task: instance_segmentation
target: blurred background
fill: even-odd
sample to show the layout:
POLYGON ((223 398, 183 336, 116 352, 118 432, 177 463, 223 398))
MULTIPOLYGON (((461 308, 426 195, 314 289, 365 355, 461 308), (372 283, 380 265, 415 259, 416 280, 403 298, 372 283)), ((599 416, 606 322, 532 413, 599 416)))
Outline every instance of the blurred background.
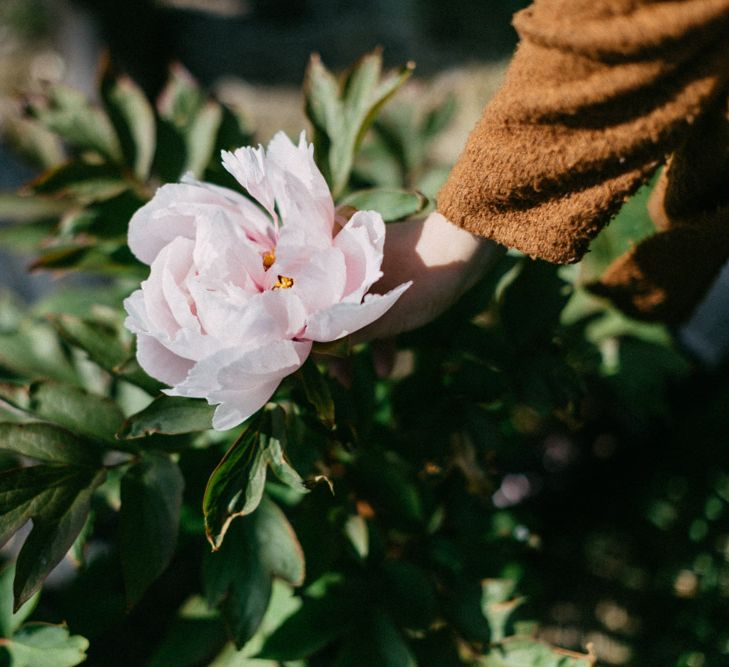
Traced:
MULTIPOLYGON (((485 103, 498 85, 517 38, 510 21, 513 12, 528 4, 523 0, 487 0, 444 3, 437 0, 156 0, 0 0, 0 138, 3 119, 24 98, 42 90, 49 83, 63 81, 93 96, 100 55, 107 51, 116 67, 132 76, 152 99, 161 91, 171 62, 181 62, 202 84, 227 103, 245 109, 258 138, 265 142, 278 129, 297 135, 305 125, 300 87, 310 54, 317 51, 329 67, 339 71, 376 46, 383 46, 385 62, 394 67, 413 59, 417 72, 404 94, 428 104, 453 96, 459 101, 453 120, 432 149, 437 159, 446 164, 454 162, 485 103)), ((48 282, 43 276, 27 277, 22 261, 0 250, 0 282, 30 299, 46 289, 48 282)), ((13 189, 30 179, 34 173, 0 141, 0 191, 13 189)))

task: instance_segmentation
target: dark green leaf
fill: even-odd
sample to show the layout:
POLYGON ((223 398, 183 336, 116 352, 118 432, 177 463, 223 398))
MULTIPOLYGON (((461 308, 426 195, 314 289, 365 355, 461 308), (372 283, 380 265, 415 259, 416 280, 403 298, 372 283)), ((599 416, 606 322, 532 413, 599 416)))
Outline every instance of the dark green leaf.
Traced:
POLYGON ((129 468, 121 482, 120 549, 127 601, 129 607, 136 603, 150 584, 165 570, 174 552, 177 537, 184 480, 178 466, 167 455, 151 453, 144 456, 140 462, 129 468))
POLYGON ((72 431, 86 435, 93 439, 103 439, 115 443, 115 435, 123 422, 123 416, 118 406, 109 399, 86 392, 76 387, 48 381, 33 383, 30 390, 30 410, 42 418, 65 427, 72 431))
POLYGON ((517 276, 503 291, 500 310, 502 321, 513 344, 518 347, 530 344, 535 341, 550 340, 554 335, 555 329, 559 322, 560 314, 571 293, 568 286, 559 276, 557 267, 540 261, 524 260, 517 276))
POLYGON ((340 203, 351 206, 359 210, 373 210, 379 212, 386 222, 396 221, 416 215, 427 206, 428 201, 420 192, 410 192, 405 190, 387 189, 377 189, 363 190, 349 194, 340 203))
POLYGON ((207 430, 212 428, 211 421, 215 407, 209 405, 203 400, 174 397, 164 395, 157 398, 141 411, 129 417, 124 424, 120 432, 120 436, 131 439, 144 437, 154 434, 174 435, 207 430))
POLYGON ((253 511, 259 504, 264 490, 267 462, 260 429, 262 418, 260 413, 248 422, 244 431, 228 451, 213 472, 208 481, 203 501, 206 535, 214 549, 219 548, 233 518, 246 515, 253 511))
POLYGON ((416 667, 415 659, 408 646, 389 617, 381 611, 375 611, 372 616, 350 633, 344 642, 343 647, 334 663, 335 667, 367 667, 374 665, 385 667, 416 667))
POLYGON ((107 68, 101 81, 101 95, 107 111, 116 131, 125 161, 132 167, 137 177, 144 180, 148 177, 155 150, 156 135, 155 114, 141 89, 127 76, 114 77, 111 69, 107 68))
POLYGON ((105 324, 89 321, 68 314, 52 315, 51 321, 63 339, 73 345, 82 349, 88 354, 89 358, 107 371, 111 371, 129 358, 129 351, 125 350, 116 333, 111 327, 105 324))
POLYGON ((255 513, 238 519, 231 525, 224 543, 218 551, 208 554, 205 563, 205 590, 210 604, 222 604, 223 613, 236 645, 241 647, 255 634, 267 609, 271 593, 272 577, 279 577, 295 585, 302 585, 304 578, 304 563, 303 552, 293 531, 284 514, 273 502, 264 498, 255 513))
POLYGON ((41 175, 30 184, 32 191, 39 194, 51 194, 57 197, 71 197, 82 202, 102 201, 118 195, 129 187, 128 183, 122 178, 117 170, 108 164, 98 164, 75 160, 55 167, 41 175))
POLYGON ((97 463, 99 458, 97 449, 91 444, 61 428, 47 423, 9 424, 0 423, 0 450, 8 451, 40 461, 48 463, 71 464, 90 464, 97 463))
POLYGON ((0 640, 0 651, 8 656, 12 667, 73 667, 85 661, 89 643, 85 638, 79 635, 71 635, 65 627, 36 623, 24 626, 10 640, 0 640))
POLYGON ((282 623, 266 640, 257 658, 278 661, 301 660, 320 650, 348 631, 350 625, 356 616, 357 608, 361 601, 357 599, 336 582, 313 595, 308 592, 302 598, 303 605, 282 623))
POLYGON ((18 556, 14 586, 16 610, 36 592, 44 579, 71 547, 82 528, 88 514, 91 494, 105 479, 105 470, 98 471, 91 468, 53 465, 40 465, 11 470, 0 474, 0 543, 3 543, 29 520, 33 519, 33 527, 18 556))

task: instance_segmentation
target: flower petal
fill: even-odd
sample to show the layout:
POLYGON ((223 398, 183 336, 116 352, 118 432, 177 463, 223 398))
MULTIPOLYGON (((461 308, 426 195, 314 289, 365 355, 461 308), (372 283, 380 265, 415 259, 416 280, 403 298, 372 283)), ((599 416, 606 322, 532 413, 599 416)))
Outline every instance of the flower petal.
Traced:
POLYGON ((412 281, 402 284, 383 295, 375 294, 369 294, 364 297, 364 301, 360 304, 343 302, 334 305, 330 308, 319 312, 309 318, 303 337, 308 340, 320 342, 329 342, 346 336, 364 327, 373 322, 383 315, 412 284, 412 281))
POLYGON ((274 201, 274 193, 267 172, 264 148, 260 144, 258 148, 248 147, 239 148, 233 152, 225 151, 221 152, 223 166, 246 190, 256 200, 268 211, 272 218, 276 217, 274 201))
POLYGON ((380 214, 374 211, 357 211, 342 228, 335 238, 333 245, 344 253, 346 268, 346 285, 344 291, 344 301, 359 303, 370 288, 382 275, 380 268, 382 263, 385 234, 385 224, 380 214))
POLYGON ((168 385, 174 385, 183 381, 194 364, 192 360, 181 357, 172 352, 151 335, 139 335, 137 339, 137 360, 144 371, 152 377, 168 385))
POLYGON ((282 379, 299 368, 303 364, 311 349, 311 343, 279 340, 252 350, 242 351, 238 348, 228 348, 198 362, 190 371, 184 381, 165 393, 172 395, 204 398, 211 404, 220 403, 224 406, 214 424, 215 428, 229 428, 245 420, 266 403, 282 379))
POLYGON ((145 264, 151 264, 163 247, 176 237, 194 238, 197 217, 202 214, 209 215, 216 211, 223 212, 234 220, 255 239, 270 245, 271 241, 266 241, 273 228, 264 213, 242 195, 221 187, 211 186, 188 179, 184 184, 168 184, 159 188, 152 200, 136 211, 129 223, 128 244, 134 255, 145 264))

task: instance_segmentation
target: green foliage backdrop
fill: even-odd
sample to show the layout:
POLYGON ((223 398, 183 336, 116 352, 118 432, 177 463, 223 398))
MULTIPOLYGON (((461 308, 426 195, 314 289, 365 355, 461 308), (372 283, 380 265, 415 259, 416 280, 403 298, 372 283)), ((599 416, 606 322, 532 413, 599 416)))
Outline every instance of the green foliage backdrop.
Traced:
MULTIPOLYGON (((442 318, 397 340, 394 372, 386 379, 377 375, 373 346, 330 345, 281 386, 271 403, 241 428, 222 434, 210 430, 211 408, 201 401, 166 397, 135 363, 132 337, 123 328, 121 302, 146 275, 124 242, 129 217, 162 184, 186 173, 235 188, 218 163, 218 152, 253 142, 246 115, 209 98, 181 68, 173 68, 168 85, 154 106, 129 79, 105 69, 101 75, 99 107, 61 86, 30 102, 8 129, 8 139, 45 171, 20 193, 0 195, 0 215, 16 222, 0 230, 2 242, 34 255, 32 269, 97 276, 78 286, 71 283, 28 309, 6 293, 0 304, 0 534, 16 554, 0 573, 0 654, 9 665, 147 665, 176 667, 254 665, 577 667, 605 664, 713 666, 729 660, 729 633, 721 621, 729 610, 729 469, 726 373, 700 371, 676 348, 668 330, 629 321, 583 288, 611 259, 650 230, 644 207, 648 187, 627 204, 581 265, 559 268, 510 254, 442 318), (327 372, 334 362, 352 381, 346 388, 327 372)), ((432 162, 428 147, 449 121, 455 101, 424 109, 390 101, 413 67, 383 75, 379 53, 372 53, 339 79, 313 58, 303 90, 319 163, 340 203, 380 210, 388 222, 427 212, 449 166, 432 162)))

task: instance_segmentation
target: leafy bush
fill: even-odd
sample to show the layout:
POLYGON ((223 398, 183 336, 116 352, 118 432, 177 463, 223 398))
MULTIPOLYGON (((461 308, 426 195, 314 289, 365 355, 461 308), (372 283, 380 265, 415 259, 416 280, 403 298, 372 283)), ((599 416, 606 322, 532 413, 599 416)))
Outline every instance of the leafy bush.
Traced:
MULTIPOLYGON (((6 294, 0 305, 0 532, 18 556, 1 574, 0 648, 10 665, 74 665, 84 660, 101 665, 478 665, 493 667, 585 667, 596 664, 595 647, 608 664, 719 665, 729 651, 729 636, 719 620, 727 613, 729 457, 720 449, 727 432, 726 379, 693 370, 662 327, 629 321, 581 287, 650 227, 643 210, 647 188, 631 201, 581 265, 559 268, 512 254, 435 323, 398 339, 393 375, 378 377, 372 346, 330 346, 281 385, 272 402, 233 433, 210 431, 211 408, 201 401, 168 397, 136 364, 132 336, 123 329, 121 302, 146 275, 124 242, 127 220, 160 184, 190 172, 213 183, 237 187, 216 160, 220 150, 252 143, 245 115, 210 98, 178 67, 154 107, 131 81, 106 69, 101 78, 99 107, 63 86, 30 103, 10 128, 10 140, 46 170, 20 193, 0 196, 0 215, 16 222, 0 230, 3 242, 34 254, 32 268, 97 277, 70 283, 28 309, 6 294), (347 389, 327 373, 333 355, 352 381, 347 389)), ((388 102, 412 70, 383 74, 379 54, 373 52, 338 79, 314 57, 305 82, 306 109, 314 129, 316 157, 340 204, 377 208, 389 222, 427 211, 448 167, 430 161, 428 144, 448 123, 454 101, 420 110, 388 102)))

